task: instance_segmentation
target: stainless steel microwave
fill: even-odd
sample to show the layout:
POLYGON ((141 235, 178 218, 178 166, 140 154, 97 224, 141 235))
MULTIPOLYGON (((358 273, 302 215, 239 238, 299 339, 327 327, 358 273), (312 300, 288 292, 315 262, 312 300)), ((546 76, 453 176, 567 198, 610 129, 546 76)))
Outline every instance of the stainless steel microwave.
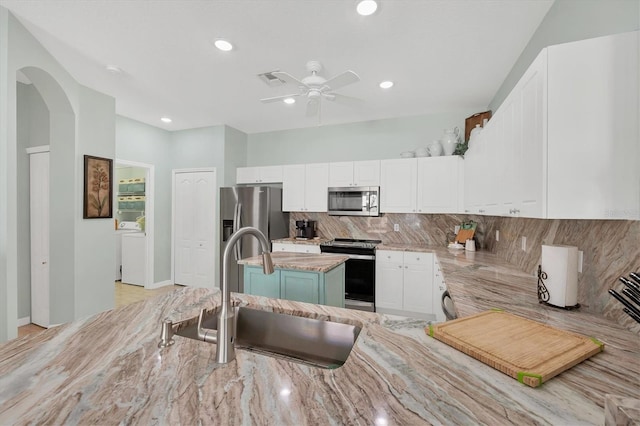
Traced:
POLYGON ((379 195, 379 187, 330 187, 328 190, 328 215, 351 216, 379 216, 379 207, 378 203, 379 195))

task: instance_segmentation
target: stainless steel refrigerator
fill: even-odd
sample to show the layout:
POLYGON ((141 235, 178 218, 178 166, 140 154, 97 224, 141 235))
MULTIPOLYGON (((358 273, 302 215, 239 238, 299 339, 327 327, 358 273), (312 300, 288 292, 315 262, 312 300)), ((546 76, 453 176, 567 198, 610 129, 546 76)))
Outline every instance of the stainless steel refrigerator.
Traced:
MULTIPOLYGON (((271 187, 222 187, 220 191, 220 233, 221 237, 220 246, 220 264, 222 268, 224 250, 231 235, 240 228, 247 226, 255 227, 264 233, 268 240, 289 237, 289 214, 282 211, 282 189, 271 187)), ((248 235, 242 238, 233 249, 227 266, 228 276, 230 283, 230 290, 234 292, 244 292, 243 267, 237 264, 237 260, 260 255, 259 242, 255 237, 248 235)), ((220 270, 220 281, 223 274, 220 270)))

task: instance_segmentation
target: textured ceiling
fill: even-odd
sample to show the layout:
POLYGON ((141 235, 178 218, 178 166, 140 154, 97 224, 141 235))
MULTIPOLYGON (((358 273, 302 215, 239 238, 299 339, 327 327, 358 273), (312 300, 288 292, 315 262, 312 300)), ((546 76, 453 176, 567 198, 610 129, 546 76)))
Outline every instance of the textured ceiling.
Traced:
POLYGON ((323 101, 321 124, 331 124, 486 107, 493 97, 553 2, 547 0, 381 0, 377 13, 368 17, 358 16, 354 0, 235 0, 231 1, 107 0, 0 0, 0 4, 12 12, 79 83, 115 97, 117 113, 152 125, 171 130, 226 124, 248 133, 314 126, 318 125, 318 118, 306 118, 304 101, 289 106, 282 103, 263 104, 258 99, 296 92, 296 87, 270 87, 255 76, 260 73, 280 69, 300 78, 306 75, 305 63, 312 59, 322 61, 328 78, 351 68, 362 80, 341 90, 341 94, 362 99, 354 106, 323 101), (238 47, 231 52, 219 52, 211 42, 217 38, 226 38, 238 47), (377 84, 384 79, 394 80, 395 86, 389 90, 381 90, 377 84), (105 65, 116 65, 124 71, 115 76, 105 70, 105 65), (163 124, 158 118, 166 115, 174 119, 172 124, 163 124))

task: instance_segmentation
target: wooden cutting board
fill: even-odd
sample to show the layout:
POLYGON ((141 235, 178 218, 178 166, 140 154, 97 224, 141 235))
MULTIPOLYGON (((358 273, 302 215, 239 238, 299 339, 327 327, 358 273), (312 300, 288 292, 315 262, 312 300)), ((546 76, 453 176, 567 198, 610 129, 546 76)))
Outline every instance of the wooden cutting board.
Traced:
POLYGON ((564 371, 600 352, 604 349, 604 344, 595 339, 559 329, 499 310, 492 310, 446 322, 428 326, 425 330, 427 334, 532 387, 536 387, 564 371))

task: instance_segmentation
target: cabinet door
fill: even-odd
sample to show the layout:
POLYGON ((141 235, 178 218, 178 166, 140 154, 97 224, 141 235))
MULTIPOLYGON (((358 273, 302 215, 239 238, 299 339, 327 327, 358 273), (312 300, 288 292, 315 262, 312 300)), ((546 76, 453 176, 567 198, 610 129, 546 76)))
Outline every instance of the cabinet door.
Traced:
POLYGON ((281 283, 282 297, 284 299, 317 304, 320 303, 319 284, 319 274, 311 272, 303 272, 287 270, 282 270, 280 279, 281 283))
POLYGON ((518 200, 521 207, 520 215, 524 217, 544 218, 546 214, 546 200, 544 196, 544 190, 547 185, 547 178, 544 155, 546 154, 547 122, 546 75, 547 61, 546 48, 541 53, 526 72, 514 90, 518 90, 520 95, 520 120, 514 124, 520 129, 519 138, 521 142, 520 146, 519 171, 519 186, 518 191, 520 195, 518 200))
POLYGON ((417 163, 416 158, 410 159, 382 160, 381 165, 380 204, 380 212, 385 213, 411 213, 415 212, 416 206, 417 163))
POLYGON ((283 181, 283 171, 282 166, 264 166, 259 168, 259 183, 279 183, 283 181))
POLYGON ((498 171, 497 179, 499 187, 499 191, 500 207, 497 214, 501 216, 518 216, 520 211, 520 206, 518 194, 519 190, 518 185, 519 163, 521 146, 520 133, 516 127, 520 125, 519 104, 519 94, 515 93, 504 101, 498 112, 501 116, 502 122, 502 132, 498 141, 498 153, 495 164, 498 171))
POLYGON ((431 314, 433 311, 433 254, 429 253, 424 253, 404 252, 404 277, 403 300, 403 309, 407 311, 431 314))
POLYGON ((305 165, 288 165, 283 167, 283 186, 282 205, 283 211, 305 211, 305 165))
POLYGON ((376 256, 376 264, 375 303, 376 307, 401 310, 403 307, 403 273, 402 252, 386 251, 377 251, 376 256))
POLYGON ((348 187, 354 185, 354 162, 338 162, 334 163, 329 163, 329 187, 348 187))
POLYGON ((380 160, 374 160, 372 161, 357 161, 353 163, 353 186, 380 186, 380 160))
POLYGON ((417 213, 460 213, 462 208, 463 194, 463 161, 461 157, 457 156, 444 156, 442 157, 430 157, 417 159, 418 168, 417 173, 418 178, 417 189, 417 213))
POLYGON ((306 165, 305 197, 305 211, 318 212, 327 212, 328 208, 328 193, 329 167, 328 163, 318 163, 316 164, 310 164, 306 165))
POLYGON ((548 149, 547 218, 596 219, 640 219, 640 141, 638 131, 639 33, 637 31, 548 47, 548 149))
POLYGON ((240 167, 236 169, 236 182, 239 184, 257 183, 259 180, 259 167, 240 167))
POLYGON ((281 278, 281 271, 277 270, 272 274, 268 275, 265 275, 261 267, 245 266, 244 271, 244 285, 245 293, 253 295, 262 296, 272 298, 281 298, 280 282, 281 278))

